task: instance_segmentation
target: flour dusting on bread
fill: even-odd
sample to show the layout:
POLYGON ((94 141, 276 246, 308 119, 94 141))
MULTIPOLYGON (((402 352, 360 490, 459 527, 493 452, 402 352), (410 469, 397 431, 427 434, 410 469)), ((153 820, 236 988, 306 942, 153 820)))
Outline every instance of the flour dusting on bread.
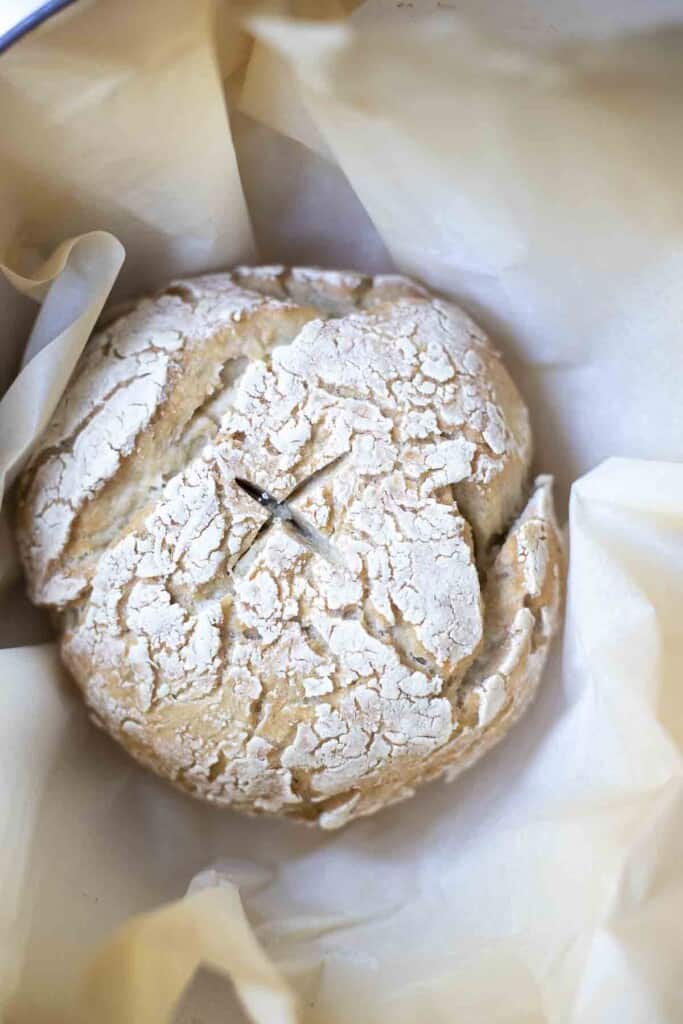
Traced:
POLYGON ((529 487, 531 436, 526 408, 488 339, 463 312, 404 278, 272 266, 175 282, 160 297, 144 300, 93 339, 20 486, 18 536, 32 598, 61 614, 63 655, 97 720, 142 762, 197 796, 254 812, 276 812, 334 827, 410 794, 421 780, 456 773, 496 742, 532 698, 560 612, 562 557, 547 477, 529 487), (309 523, 336 557, 307 543, 235 484, 236 476, 266 489, 309 523))

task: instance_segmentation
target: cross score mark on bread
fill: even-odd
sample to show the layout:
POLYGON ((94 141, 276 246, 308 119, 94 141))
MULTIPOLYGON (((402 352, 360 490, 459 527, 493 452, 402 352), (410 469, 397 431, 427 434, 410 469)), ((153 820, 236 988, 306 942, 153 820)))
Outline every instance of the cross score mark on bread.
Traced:
POLYGON ((257 812, 281 813, 333 827, 408 795, 422 780, 460 771, 499 739, 533 696, 559 612, 563 565, 547 477, 528 488, 531 439, 526 409, 493 348, 467 315, 406 279, 277 267, 252 268, 175 283, 156 299, 147 299, 94 337, 20 486, 17 534, 33 600, 54 610, 60 622, 62 655, 83 692, 94 718, 144 763, 197 796, 257 812), (275 504, 256 501, 236 480, 267 489, 275 504))
MULTIPOLYGON (((294 535, 299 541, 332 564, 343 566, 343 559, 322 534, 317 530, 294 508, 286 501, 279 501, 265 489, 257 486, 239 477, 235 477, 235 483, 268 511, 271 517, 261 528, 260 533, 265 531, 274 518, 287 525, 294 531, 294 535)), ((301 493, 303 487, 309 484, 318 474, 314 474, 295 488, 295 493, 301 493)))

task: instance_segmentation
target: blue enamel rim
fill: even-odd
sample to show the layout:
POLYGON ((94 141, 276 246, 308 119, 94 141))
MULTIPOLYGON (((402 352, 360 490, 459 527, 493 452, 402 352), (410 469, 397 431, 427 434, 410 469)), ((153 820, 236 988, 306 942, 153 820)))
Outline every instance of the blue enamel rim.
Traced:
POLYGON ((0 37, 0 55, 25 35, 37 27, 53 15, 75 2, 75 0, 48 0, 2 35, 0 37))

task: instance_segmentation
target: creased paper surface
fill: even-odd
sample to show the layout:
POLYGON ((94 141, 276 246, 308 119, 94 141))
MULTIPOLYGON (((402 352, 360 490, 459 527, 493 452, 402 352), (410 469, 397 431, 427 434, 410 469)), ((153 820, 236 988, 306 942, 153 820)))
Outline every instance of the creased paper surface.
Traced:
MULTIPOLYGON (((10 1023, 165 1021, 199 962, 234 984, 201 974, 178 1006, 177 1022, 235 1020, 316 1024, 445 1023, 677 1024, 683 1017, 683 630, 683 452, 680 264, 683 252, 680 116, 682 51, 670 4, 604 6, 590 18, 557 4, 464 4, 468 25, 444 18, 443 5, 363 3, 343 26, 247 13, 246 29, 237 28, 230 5, 117 2, 78 5, 0 59, 0 256, 12 281, 42 304, 19 378, 0 404, 0 470, 11 479, 50 410, 126 256, 115 299, 152 289, 171 277, 255 258, 251 220, 262 259, 293 258, 379 270, 398 266, 465 302, 496 336, 532 409, 541 466, 572 488, 567 621, 535 705, 503 745, 454 784, 429 786, 410 802, 327 837, 284 822, 246 819, 194 803, 141 770, 91 726, 50 645, 17 647, 12 638, 28 616, 15 588, 2 616, 0 786, 0 1007, 10 1023), (226 113, 221 74, 240 108, 226 113)), ((31 308, 3 282, 2 367, 17 372, 31 308)))
POLYGON ((222 971, 232 977, 244 1005, 258 1024, 295 1024, 295 1004, 293 996, 256 942, 243 911, 237 888, 224 881, 219 886, 192 893, 183 900, 129 921, 99 953, 88 968, 80 997, 80 1014, 84 1022, 95 1019, 104 1024, 143 1019, 146 1024, 164 1024, 183 990, 200 964, 222 971))

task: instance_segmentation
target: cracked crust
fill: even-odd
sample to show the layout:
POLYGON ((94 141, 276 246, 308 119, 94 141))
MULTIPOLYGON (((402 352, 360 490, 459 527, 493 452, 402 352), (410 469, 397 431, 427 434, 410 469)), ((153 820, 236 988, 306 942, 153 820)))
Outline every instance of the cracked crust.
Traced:
POLYGON ((97 721, 141 761, 194 795, 253 812, 281 813, 332 828, 411 794, 420 781, 462 770, 500 738, 533 696, 560 611, 563 560, 547 478, 539 478, 528 497, 531 439, 526 408, 487 338, 463 312, 403 278, 262 266, 175 283, 154 299, 145 299, 94 337, 19 488, 18 537, 32 599, 59 613, 63 655, 97 721), (329 541, 335 560, 322 557, 234 485, 243 476, 289 503, 329 541))

